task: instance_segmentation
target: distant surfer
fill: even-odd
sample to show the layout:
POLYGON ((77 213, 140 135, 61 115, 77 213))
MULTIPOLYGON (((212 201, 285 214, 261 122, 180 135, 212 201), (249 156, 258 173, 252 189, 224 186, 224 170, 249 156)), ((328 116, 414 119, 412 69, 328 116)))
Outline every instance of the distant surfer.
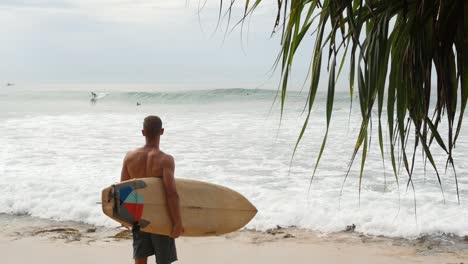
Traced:
POLYGON ((139 106, 142 104, 138 102, 137 101, 136 105, 139 106))
POLYGON ((7 83, 6 86, 14 86, 14 83, 7 83))
POLYGON ((146 264, 148 256, 155 255, 157 264, 164 264, 171 263, 177 260, 177 256, 175 242, 175 238, 179 237, 184 231, 181 219, 179 197, 176 188, 174 176, 175 164, 172 156, 161 151, 159 147, 160 143, 160 137, 164 132, 161 119, 156 116, 149 116, 144 119, 142 133, 146 141, 145 145, 132 151, 128 152, 124 159, 121 175, 121 181, 137 178, 154 177, 162 178, 165 189, 165 193, 169 211, 173 225, 171 236, 152 234, 140 231, 137 222, 132 230, 133 236, 133 257, 135 260, 135 264, 146 264))
POLYGON ((91 97, 90 101, 93 105, 94 104, 97 102, 97 94, 95 92, 91 92, 91 97))

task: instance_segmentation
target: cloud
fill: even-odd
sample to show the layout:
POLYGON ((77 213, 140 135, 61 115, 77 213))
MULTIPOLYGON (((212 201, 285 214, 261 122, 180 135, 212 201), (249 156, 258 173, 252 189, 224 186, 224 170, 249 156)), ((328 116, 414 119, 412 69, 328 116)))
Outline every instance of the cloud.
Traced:
MULTIPOLYGON (((223 20, 217 31, 213 33, 217 24, 219 0, 209 0, 203 10, 198 15, 198 0, 192 0, 187 5, 185 0, 108 0, 38 1, 28 0, 22 1, 0 0, 0 24, 9 26, 0 27, 0 35, 8 36, 0 45, 0 73, 12 79, 34 81, 89 82, 184 82, 213 80, 217 78, 234 83, 242 75, 246 82, 258 78, 263 80, 265 74, 270 68, 278 49, 279 40, 268 40, 276 13, 275 7, 270 5, 261 6, 252 18, 251 23, 244 24, 243 39, 240 39, 240 26, 231 34, 224 38, 224 33, 227 27, 227 19, 223 20)), ((244 7, 238 4, 233 11, 231 27, 242 17, 244 7)))
POLYGON ((42 15, 61 14, 79 16, 101 22, 133 24, 153 24, 159 22, 178 22, 172 17, 183 17, 184 13, 189 12, 184 1, 170 0, 106 0, 61 0, 47 0, 43 1, 39 0, 2 0, 0 3, 0 13, 4 15, 25 15, 29 16, 33 19, 42 15))
MULTIPOLYGON (((163 24, 172 27, 186 23, 195 16, 200 16, 201 22, 216 25, 218 18, 218 12, 220 5, 220 0, 197 0, 0 0, 0 13, 3 15, 21 15, 28 20, 32 20, 36 17, 55 15, 71 15, 77 17, 81 17, 101 23, 136 24, 148 25, 163 24)), ((256 11, 256 15, 270 14, 272 21, 276 13, 276 4, 271 1, 263 1, 256 11)), ((236 22, 241 19, 245 8, 243 1, 237 0, 232 7, 231 22, 236 22)), ((223 15, 226 15, 227 9, 231 1, 223 0, 223 15)), ((224 16, 223 23, 228 17, 224 16)))
POLYGON ((69 1, 70 2, 55 0, 48 0, 44 1, 38 0, 2 0, 0 3, 0 8, 6 8, 4 7, 11 8, 56 8, 65 9, 74 8, 75 6, 74 4, 69 1))

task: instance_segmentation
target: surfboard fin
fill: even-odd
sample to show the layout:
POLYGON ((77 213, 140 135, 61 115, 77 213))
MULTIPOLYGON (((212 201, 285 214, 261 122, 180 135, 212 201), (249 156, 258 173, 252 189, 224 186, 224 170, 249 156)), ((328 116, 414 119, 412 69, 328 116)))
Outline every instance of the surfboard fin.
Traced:
POLYGON ((139 221, 139 225, 142 227, 140 228, 144 228, 148 226, 151 222, 144 219, 142 219, 139 221))

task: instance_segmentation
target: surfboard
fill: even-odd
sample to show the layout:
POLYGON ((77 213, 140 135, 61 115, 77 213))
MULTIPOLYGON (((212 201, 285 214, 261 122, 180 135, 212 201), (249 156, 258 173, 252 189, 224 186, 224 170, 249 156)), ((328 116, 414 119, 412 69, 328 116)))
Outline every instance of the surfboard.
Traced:
MULTIPOLYGON (((200 181, 185 179, 176 179, 176 187, 179 195, 182 221, 185 229, 183 236, 195 237, 200 236, 211 236, 225 234, 239 229, 246 225, 257 213, 257 209, 243 196, 234 190, 218 185, 200 181)), ((125 226, 132 227, 134 223, 138 222, 142 231, 156 234, 171 235, 172 224, 167 205, 163 182, 161 178, 140 178, 126 181, 112 185, 102 190, 102 209, 104 214, 125 226)))

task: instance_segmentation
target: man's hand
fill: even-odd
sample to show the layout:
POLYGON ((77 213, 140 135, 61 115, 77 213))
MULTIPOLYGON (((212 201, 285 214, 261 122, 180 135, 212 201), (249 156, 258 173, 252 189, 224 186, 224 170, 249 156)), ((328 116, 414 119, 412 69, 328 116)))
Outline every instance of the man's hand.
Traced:
POLYGON ((181 223, 177 223, 173 226, 172 230, 171 235, 172 238, 177 238, 185 232, 184 228, 181 223))

